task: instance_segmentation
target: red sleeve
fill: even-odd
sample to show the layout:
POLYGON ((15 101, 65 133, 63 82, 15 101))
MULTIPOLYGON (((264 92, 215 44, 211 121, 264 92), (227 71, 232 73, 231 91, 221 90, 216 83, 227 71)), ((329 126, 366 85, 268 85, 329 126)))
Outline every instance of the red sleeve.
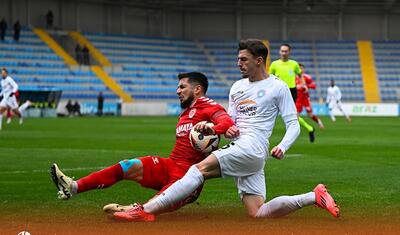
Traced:
POLYGON ((213 128, 216 134, 224 134, 234 123, 233 121, 227 113, 223 110, 216 112, 211 118, 212 122, 216 125, 213 126, 213 128))
POLYGON ((302 81, 301 83, 301 78, 298 76, 296 76, 296 81, 295 79, 296 83, 296 87, 298 90, 302 90, 303 88, 302 81))
POLYGON ((311 89, 316 89, 316 85, 311 77, 312 76, 306 75, 308 76, 303 76, 305 77, 305 81, 307 85, 308 88, 311 89))

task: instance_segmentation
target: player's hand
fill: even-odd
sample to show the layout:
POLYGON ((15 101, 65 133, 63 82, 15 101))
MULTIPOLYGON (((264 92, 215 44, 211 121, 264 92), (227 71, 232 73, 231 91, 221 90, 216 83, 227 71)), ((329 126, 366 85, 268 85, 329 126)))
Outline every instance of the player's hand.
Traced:
POLYGON ((307 86, 305 85, 303 85, 303 91, 304 93, 308 93, 309 90, 307 86))
POLYGON ((271 151, 271 156, 279 160, 281 160, 284 156, 284 152, 277 146, 275 146, 271 151))
POLYGON ((195 131, 196 131, 205 135, 213 135, 215 134, 215 130, 211 127, 207 125, 202 123, 199 123, 197 124, 193 127, 195 131))
POLYGON ((225 138, 232 139, 238 137, 240 134, 240 132, 238 128, 236 127, 238 126, 233 125, 226 131, 225 135, 224 133, 225 138))

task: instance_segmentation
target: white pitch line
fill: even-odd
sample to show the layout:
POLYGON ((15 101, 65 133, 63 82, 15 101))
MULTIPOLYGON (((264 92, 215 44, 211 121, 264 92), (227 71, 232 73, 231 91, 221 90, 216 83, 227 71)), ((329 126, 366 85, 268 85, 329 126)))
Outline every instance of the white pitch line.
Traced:
MULTIPOLYGON (((8 171, 4 171, 0 172, 0 175, 13 174, 17 174, 36 173, 43 173, 50 172, 50 170, 41 169, 39 170, 26 170, 8 171)), ((67 168, 63 168, 62 171, 75 171, 94 170, 98 170, 106 168, 105 166, 102 166, 98 167, 85 167, 67 168)), ((290 157, 288 158, 296 157, 300 157, 304 155, 302 154, 286 154, 284 158, 290 157)), ((273 157, 269 157, 266 159, 270 159, 273 157)))
MULTIPOLYGON (((285 154, 283 159, 287 158, 300 157, 304 155, 302 154, 285 154)), ((273 158, 272 156, 268 156, 267 160, 269 160, 273 158)))
MULTIPOLYGON (((0 172, 0 175, 7 174, 18 174, 35 173, 48 173, 51 171, 49 170, 42 169, 38 170, 26 170, 8 171, 4 171, 0 172)), ((63 168, 62 171, 75 171, 92 170, 98 170, 106 168, 102 166, 103 167, 86 167, 68 168, 63 168)))
POLYGON ((54 151, 73 152, 79 152, 83 151, 90 152, 98 152, 105 153, 109 152, 114 153, 112 152, 119 153, 130 153, 134 151, 128 150, 123 150, 103 149, 89 149, 69 148, 14 148, 4 147, 0 147, 1 150, 8 151, 12 150, 11 151, 15 150, 20 151, 18 150, 24 151, 28 150, 33 151, 54 151))

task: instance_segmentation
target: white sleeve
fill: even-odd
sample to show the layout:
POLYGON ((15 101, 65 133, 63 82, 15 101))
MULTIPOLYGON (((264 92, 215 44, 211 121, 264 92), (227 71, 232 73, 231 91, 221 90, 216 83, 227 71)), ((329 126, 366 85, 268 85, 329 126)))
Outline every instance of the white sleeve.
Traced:
POLYGON ((327 92, 326 103, 329 103, 330 101, 329 89, 328 87, 327 92))
POLYGON ((234 122, 235 123, 236 123, 236 119, 237 113, 236 106, 235 108, 234 102, 232 98, 232 93, 233 95, 234 91, 233 85, 232 87, 229 94, 229 99, 228 114, 234 122))
POLYGON ((18 91, 18 86, 16 82, 10 77, 7 78, 9 83, 11 84, 12 88, 12 92, 14 93, 18 91))
POLYGON ((278 146, 284 153, 288 150, 298 137, 300 133, 300 128, 299 123, 297 117, 297 113, 289 88, 285 86, 280 92, 278 103, 278 107, 280 111, 282 118, 285 123, 286 131, 284 136, 282 140, 278 145, 278 146))
POLYGON ((340 89, 337 87, 336 91, 337 89, 337 101, 340 101, 341 99, 342 94, 341 93, 340 89))

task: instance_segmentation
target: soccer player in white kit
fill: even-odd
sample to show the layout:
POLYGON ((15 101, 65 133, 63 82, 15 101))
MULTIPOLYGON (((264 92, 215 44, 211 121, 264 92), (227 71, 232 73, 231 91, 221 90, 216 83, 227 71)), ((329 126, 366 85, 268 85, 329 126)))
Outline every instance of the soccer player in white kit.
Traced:
MULTIPOLYGON (((269 145, 268 139, 272 133, 276 117, 281 114, 286 126, 286 132, 281 142, 270 151, 271 155, 278 159, 282 159, 285 153, 294 142, 300 132, 295 105, 287 85, 276 77, 265 72, 265 62, 269 51, 260 40, 249 39, 240 41, 238 51, 238 66, 243 78, 233 84, 229 96, 229 107, 228 112, 236 124, 226 131, 226 137, 234 139, 231 143, 214 152, 201 162, 191 166, 185 176, 176 182, 160 195, 142 206, 137 204, 133 209, 123 212, 118 212, 130 217, 129 221, 145 221, 149 214, 157 214, 170 205, 184 198, 192 192, 207 179, 221 177, 233 177, 235 181, 241 199, 249 215, 254 218, 280 217, 290 213, 305 206, 316 205, 327 210, 335 217, 339 217, 339 209, 335 202, 328 192, 323 184, 318 184, 314 191, 299 195, 277 197, 266 203, 266 191, 264 171, 264 167, 269 145)), ((213 129, 201 124, 194 126, 195 130, 208 134, 213 134, 213 129)))
POLYGON ((22 124, 22 115, 19 109, 18 108, 18 104, 15 95, 18 89, 18 86, 16 82, 9 76, 8 77, 8 72, 6 68, 2 68, 1 71, 1 89, 0 96, 2 96, 2 98, 0 102, 0 131, 2 128, 2 124, 3 114, 9 107, 20 119, 20 124, 22 124))
POLYGON ((330 80, 330 85, 327 90, 327 95, 326 102, 328 106, 329 110, 329 113, 332 121, 335 122, 336 120, 335 115, 334 117, 333 110, 336 108, 338 108, 343 114, 346 118, 348 122, 351 122, 351 119, 349 115, 345 113, 342 107, 341 102, 341 92, 338 86, 336 86, 334 80, 330 80))

